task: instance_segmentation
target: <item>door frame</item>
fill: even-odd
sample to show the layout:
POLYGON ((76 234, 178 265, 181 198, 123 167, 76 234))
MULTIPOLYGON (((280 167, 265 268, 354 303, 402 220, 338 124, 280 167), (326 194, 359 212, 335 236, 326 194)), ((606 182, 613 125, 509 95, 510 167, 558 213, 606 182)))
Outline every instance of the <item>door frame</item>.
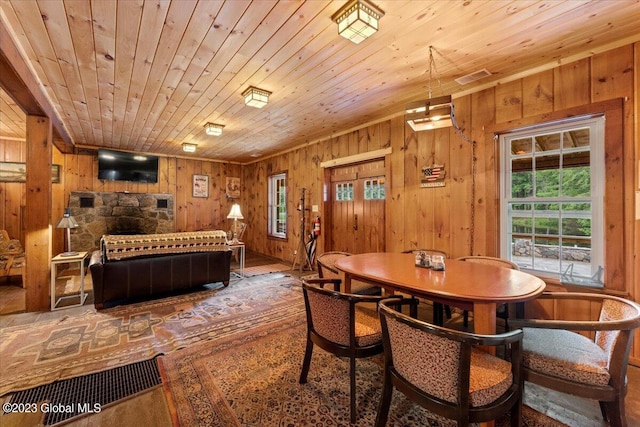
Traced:
MULTIPOLYGON (((323 224, 322 228, 324 236, 322 252, 327 251, 331 241, 332 236, 330 224, 332 223, 332 205, 333 199, 328 193, 332 191, 331 180, 331 169, 369 161, 383 159, 385 163, 385 181, 390 184, 387 188, 388 195, 391 182, 389 174, 390 170, 390 154, 392 154, 392 147, 385 148, 343 157, 321 162, 320 166, 323 170, 323 185, 324 193, 322 207, 321 211, 323 224)), ((388 203, 385 203, 385 222, 387 222, 388 210, 388 203)), ((385 237, 385 247, 387 240, 385 237)))

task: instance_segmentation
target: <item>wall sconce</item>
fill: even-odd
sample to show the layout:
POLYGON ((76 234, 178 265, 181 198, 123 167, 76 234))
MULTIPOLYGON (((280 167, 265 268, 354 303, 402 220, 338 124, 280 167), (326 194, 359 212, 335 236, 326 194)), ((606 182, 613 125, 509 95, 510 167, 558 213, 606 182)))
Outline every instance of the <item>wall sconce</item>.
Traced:
POLYGON ((405 116, 406 121, 414 131, 420 131, 448 127, 453 126, 452 118, 454 114, 454 109, 451 97, 452 96, 448 95, 435 98, 430 98, 426 100, 417 102, 410 104, 406 107, 405 116))
POLYGON ((374 34, 378 29, 379 19, 385 14, 382 10, 366 0, 350 0, 332 16, 332 20, 338 24, 338 31, 341 36, 357 44, 374 34))
POLYGON ((271 92, 251 86, 241 94, 245 99, 245 104, 252 107, 261 108, 267 105, 269 96, 271 92))
POLYGON ((196 152, 197 144, 187 143, 182 143, 182 148, 184 152, 192 153, 196 152))
POLYGON ((207 135, 215 136, 219 136, 221 135, 223 131, 224 125, 216 124, 209 122, 205 124, 205 131, 207 135))

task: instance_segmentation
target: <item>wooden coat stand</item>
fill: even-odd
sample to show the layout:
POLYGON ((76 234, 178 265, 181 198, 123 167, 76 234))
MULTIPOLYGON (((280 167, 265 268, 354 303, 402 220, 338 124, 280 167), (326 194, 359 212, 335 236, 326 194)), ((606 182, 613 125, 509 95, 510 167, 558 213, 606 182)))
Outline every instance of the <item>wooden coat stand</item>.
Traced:
POLYGON ((299 243, 292 265, 292 269, 293 271, 298 263, 299 267, 299 271, 301 272, 308 267, 309 270, 313 271, 312 261, 309 257, 305 241, 306 227, 306 219, 305 196, 306 188, 301 188, 301 194, 300 203, 297 209, 301 212, 300 231, 299 243))

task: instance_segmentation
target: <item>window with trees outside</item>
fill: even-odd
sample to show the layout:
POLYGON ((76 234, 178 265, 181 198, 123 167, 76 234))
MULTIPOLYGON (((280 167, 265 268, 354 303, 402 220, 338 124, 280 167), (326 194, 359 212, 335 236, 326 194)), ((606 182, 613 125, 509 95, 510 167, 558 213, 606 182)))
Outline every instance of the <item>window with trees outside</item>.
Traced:
POLYGON ((604 148, 604 117, 585 117, 521 129, 500 135, 501 158, 503 162, 501 180, 501 256, 518 264, 520 268, 541 276, 554 277, 565 283, 599 287, 603 286, 604 233, 603 228, 604 148))
POLYGON ((269 176, 268 181, 269 207, 268 230, 268 235, 280 238, 286 238, 287 222, 286 173, 281 173, 269 176))

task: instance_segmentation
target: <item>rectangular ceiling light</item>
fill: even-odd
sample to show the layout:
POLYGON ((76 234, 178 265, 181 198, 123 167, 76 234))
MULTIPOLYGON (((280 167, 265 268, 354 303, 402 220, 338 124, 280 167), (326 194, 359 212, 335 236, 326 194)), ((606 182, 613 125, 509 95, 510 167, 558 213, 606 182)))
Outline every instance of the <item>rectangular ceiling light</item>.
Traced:
POLYGON ((410 104, 406 107, 405 116, 406 121, 414 131, 420 131, 448 127, 453 126, 452 118, 453 106, 451 96, 447 95, 442 97, 432 98, 410 104))
POLYGON ((271 92, 251 86, 247 90, 242 93, 242 95, 245 99, 245 104, 252 107, 261 108, 267 105, 269 96, 271 92))
POLYGON ((340 35, 356 44, 358 44, 376 32, 379 27, 379 20, 385 14, 382 10, 366 0, 350 0, 332 16, 332 20, 338 24, 338 31, 340 35))
POLYGON ((183 143, 182 146, 182 148, 184 152, 193 153, 196 151, 197 145, 198 144, 187 143, 183 143))
POLYGON ((207 135, 215 136, 219 136, 222 135, 224 125, 217 124, 211 123, 206 123, 205 126, 205 131, 207 135))

